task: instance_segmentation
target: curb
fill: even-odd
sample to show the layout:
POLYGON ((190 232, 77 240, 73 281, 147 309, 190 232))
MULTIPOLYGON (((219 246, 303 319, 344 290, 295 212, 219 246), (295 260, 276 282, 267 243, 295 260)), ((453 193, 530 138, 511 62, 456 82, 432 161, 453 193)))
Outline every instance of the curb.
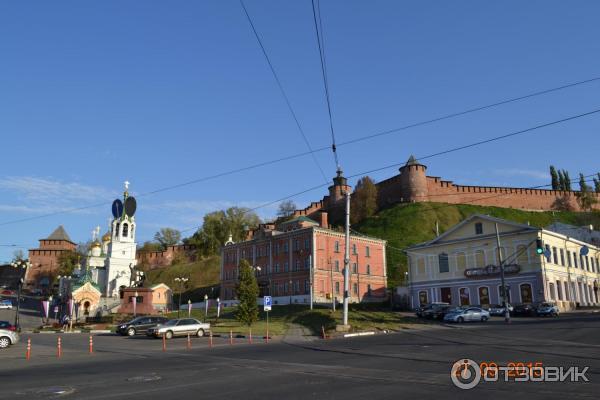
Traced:
POLYGON ((373 331, 368 331, 366 332, 362 332, 345 334, 342 336, 346 338, 349 337, 366 336, 375 335, 375 332, 373 331))

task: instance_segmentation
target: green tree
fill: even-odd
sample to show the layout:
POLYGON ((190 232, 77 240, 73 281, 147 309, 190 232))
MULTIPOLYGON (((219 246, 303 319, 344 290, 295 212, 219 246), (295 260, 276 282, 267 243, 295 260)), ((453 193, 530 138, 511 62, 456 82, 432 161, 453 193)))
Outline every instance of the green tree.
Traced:
POLYGON ((181 232, 175 229, 169 228, 161 228, 159 232, 156 232, 154 236, 154 240, 160 244, 163 249, 165 249, 169 246, 175 245, 179 243, 181 239, 181 232))
POLYGON ((559 180, 557 172, 554 166, 551 165, 550 168, 551 181, 552 189, 554 190, 558 190, 559 188, 559 180))
POLYGON ((371 177, 365 176, 358 181, 354 193, 352 194, 350 211, 351 215, 351 223, 357 223, 375 214, 377 210, 378 189, 371 177))
POLYGON ((565 178, 563 172, 563 170, 558 170, 559 188, 559 190, 563 191, 566 190, 566 185, 565 178))
POLYGON ((162 245, 160 243, 153 241, 146 241, 141 245, 143 246, 138 247, 138 251, 142 252, 146 252, 159 251, 162 249, 162 245))
POLYGON ((563 170, 563 174, 565 181, 565 190, 567 191, 571 191, 572 189, 571 183, 571 179, 568 172, 569 171, 563 170))
POLYGON ((583 211, 591 211, 593 207, 597 202, 597 199, 591 187, 586 183, 584 175, 580 173, 579 178, 580 191, 576 193, 577 201, 579 205, 583 211))
POLYGON ((557 197, 551 206, 553 210, 560 211, 573 211, 573 208, 569 200, 569 197, 565 195, 566 196, 557 197))
POLYGON ((61 276, 71 276, 75 268, 80 264, 80 260, 81 256, 78 252, 74 251, 65 251, 61 252, 57 260, 58 264, 57 274, 61 276))
POLYGON ((593 178, 594 184, 594 188, 596 193, 600 193, 600 173, 598 173, 598 178, 593 178))
POLYGON ((277 215, 279 218, 283 220, 287 220, 291 218, 297 208, 296 204, 291 200, 285 200, 279 204, 277 215))
POLYGON ((205 256, 220 254, 220 249, 228 239, 231 233, 233 241, 238 242, 246 239, 248 230, 256 228, 261 221, 257 214, 246 208, 232 207, 222 211, 216 211, 205 215, 202 227, 191 237, 185 240, 185 244, 191 244, 197 246, 199 253, 205 256))
POLYGON ((247 260, 242 260, 239 265, 239 278, 236 287, 236 292, 239 303, 235 311, 235 318, 240 322, 250 327, 255 322, 258 320, 259 311, 257 302, 257 298, 259 294, 258 284, 252 268, 247 260))

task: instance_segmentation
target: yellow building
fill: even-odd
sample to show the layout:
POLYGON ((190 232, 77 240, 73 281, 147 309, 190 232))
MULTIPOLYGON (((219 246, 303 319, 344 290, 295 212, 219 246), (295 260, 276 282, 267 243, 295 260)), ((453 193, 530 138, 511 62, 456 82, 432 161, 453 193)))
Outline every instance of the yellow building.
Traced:
POLYGON ((165 283, 161 283, 151 287, 152 293, 152 304, 154 308, 158 311, 165 311, 172 308, 172 291, 165 283))
POLYGON ((412 306, 437 301, 447 302, 454 305, 485 305, 502 303, 502 292, 496 235, 496 224, 500 235, 500 252, 505 270, 505 280, 509 302, 513 304, 555 301, 561 310, 569 310, 579 306, 599 305, 600 261, 600 248, 563 234, 488 216, 475 214, 431 241, 414 246, 407 250, 409 262, 409 289, 412 306), (545 254, 536 254, 536 239, 543 239, 545 254))

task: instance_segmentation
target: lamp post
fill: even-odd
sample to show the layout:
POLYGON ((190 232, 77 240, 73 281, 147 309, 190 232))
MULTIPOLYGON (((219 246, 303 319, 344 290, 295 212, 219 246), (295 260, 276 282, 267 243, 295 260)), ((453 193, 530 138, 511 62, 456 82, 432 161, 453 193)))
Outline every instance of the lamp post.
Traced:
POLYGON ((27 268, 31 266, 30 260, 17 260, 11 263, 11 265, 14 268, 19 270, 19 278, 17 294, 17 305, 15 317, 15 325, 16 329, 20 332, 20 323, 19 319, 20 309, 21 296, 22 286, 24 282, 24 277, 26 276, 27 268))
POLYGON ((191 317, 191 312, 192 306, 191 299, 188 299, 188 317, 191 317))
POLYGON ((177 277, 173 280, 179 283, 179 295, 178 304, 177 317, 180 318, 181 298, 182 296, 183 286, 189 279, 190 278, 182 277, 177 277))
POLYGON ((49 324, 50 314, 51 310, 50 309, 52 306, 53 301, 53 297, 51 294, 48 298, 48 310, 46 320, 46 324, 49 324))
POLYGON ((137 301, 138 293, 139 292, 135 291, 133 301, 133 314, 134 318, 136 317, 137 301))
POLYGON ((205 309, 205 313, 204 322, 205 322, 207 317, 208 311, 208 295, 206 294, 204 295, 205 309))

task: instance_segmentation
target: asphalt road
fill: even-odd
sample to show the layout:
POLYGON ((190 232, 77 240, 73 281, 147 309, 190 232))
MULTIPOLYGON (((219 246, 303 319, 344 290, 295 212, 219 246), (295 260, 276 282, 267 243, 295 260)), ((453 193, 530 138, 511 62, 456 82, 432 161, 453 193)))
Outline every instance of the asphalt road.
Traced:
POLYGON ((213 347, 208 347, 208 338, 194 338, 191 351, 186 349, 186 339, 167 340, 167 350, 163 352, 161 340, 100 335, 94 337, 95 354, 88 354, 88 335, 60 335, 63 343, 63 356, 56 359, 56 342, 58 335, 44 334, 24 335, 22 343, 0 352, 0 399, 36 399, 41 398, 90 399, 270 399, 274 398, 297 399, 315 398, 320 399, 463 398, 558 399, 597 398, 600 388, 600 313, 563 316, 557 319, 517 319, 508 327, 500 319, 483 324, 467 324, 450 327, 442 326, 367 337, 308 341, 300 339, 266 343, 257 340, 251 345, 239 338, 232 347, 225 338, 215 338, 213 347), (464 358, 506 365, 511 362, 541 362, 546 366, 588 366, 587 383, 507 382, 482 382, 472 390, 462 390, 454 386, 450 378, 450 369, 455 361, 464 358), (24 360, 27 337, 32 338, 32 355, 29 361, 24 360))

